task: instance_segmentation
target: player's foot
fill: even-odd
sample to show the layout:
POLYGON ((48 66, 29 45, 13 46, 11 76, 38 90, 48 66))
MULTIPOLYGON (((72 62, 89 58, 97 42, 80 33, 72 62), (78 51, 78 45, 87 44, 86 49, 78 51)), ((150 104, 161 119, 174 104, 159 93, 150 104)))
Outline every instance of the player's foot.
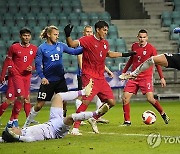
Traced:
POLYGON ((123 121, 125 122, 121 125, 119 126, 131 126, 131 122, 129 121, 123 121))
POLYGON ((101 123, 108 124, 109 122, 110 121, 103 118, 99 117, 101 118, 99 118, 95 121, 98 123, 101 123))
POLYGON ((13 124, 12 122, 13 127, 19 127, 18 122, 18 120, 13 120, 13 124))
POLYGON ((80 125, 86 125, 87 123, 83 121, 82 120, 80 125))
POLYGON ((106 103, 104 103, 97 111, 98 116, 99 115, 102 115, 106 113, 109 109, 109 105, 106 103))
POLYGON ((39 122, 35 120, 34 120, 30 123, 34 125, 40 124, 39 123, 39 122))
POLYGON ((119 78, 119 79, 123 80, 134 79, 137 77, 129 73, 124 73, 120 75, 119 78))
POLYGON ((73 128, 71 132, 71 135, 80 136, 83 134, 81 133, 80 133, 78 128, 73 128))
POLYGON ((87 86, 83 89, 85 89, 85 94, 87 98, 90 94, 91 96, 93 86, 93 82, 92 78, 91 78, 88 84, 89 85, 85 85, 87 86))
POLYGON ((97 135, 99 133, 96 121, 94 118, 89 118, 88 121, 92 128, 93 132, 95 132, 97 135))
POLYGON ((13 126, 13 121, 9 121, 6 126, 8 128, 12 128, 13 126))
POLYGON ((0 143, 4 142, 5 141, 1 138, 3 137, 0 137, 0 143))
POLYGON ((161 116, 163 119, 166 125, 167 124, 168 124, 170 120, 170 119, 166 114, 166 113, 162 114, 161 116))

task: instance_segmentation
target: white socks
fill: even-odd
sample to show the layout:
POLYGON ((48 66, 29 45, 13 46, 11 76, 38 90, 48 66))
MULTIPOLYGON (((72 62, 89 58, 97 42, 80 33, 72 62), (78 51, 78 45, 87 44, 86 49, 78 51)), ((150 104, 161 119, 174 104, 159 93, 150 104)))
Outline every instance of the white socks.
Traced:
POLYGON ((77 110, 82 103, 82 101, 78 99, 76 99, 75 106, 76 104, 76 108, 77 110))
POLYGON ((154 64, 154 61, 152 56, 151 58, 147 59, 144 63, 140 64, 133 72, 129 73, 134 76, 138 76, 142 71, 144 71, 154 64))
POLYGON ((73 113, 72 116, 73 120, 76 121, 80 120, 81 121, 86 120, 92 117, 93 116, 93 112, 81 112, 79 113, 73 113))
POLYGON ((71 91, 60 93, 58 93, 61 97, 63 101, 68 101, 73 100, 77 98, 79 96, 85 95, 85 90, 83 89, 84 90, 75 91, 71 91))
POLYGON ((97 111, 103 104, 97 95, 95 97, 96 109, 97 111))
POLYGON ((34 119, 38 113, 38 111, 37 113, 34 109, 34 105, 31 109, 31 110, 28 117, 27 118, 25 123, 23 127, 24 128, 29 126, 30 124, 34 119))

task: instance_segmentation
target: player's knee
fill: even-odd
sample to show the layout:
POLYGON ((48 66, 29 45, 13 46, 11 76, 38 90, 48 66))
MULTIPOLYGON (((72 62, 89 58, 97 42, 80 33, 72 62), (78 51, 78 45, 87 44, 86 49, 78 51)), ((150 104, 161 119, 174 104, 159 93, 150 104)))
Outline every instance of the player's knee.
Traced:
POLYGON ((129 103, 130 99, 126 98, 128 97, 122 96, 122 101, 124 105, 129 103))
POLYGON ((23 103, 25 100, 24 96, 18 96, 17 99, 18 100, 23 103))
POLYGON ((110 108, 113 108, 111 107, 115 106, 116 103, 115 100, 111 100, 107 102, 110 108))
POLYGON ((40 102, 36 103, 35 107, 34 105, 34 109, 37 113, 37 111, 41 110, 41 108, 42 108, 44 104, 42 103, 38 103, 40 102))

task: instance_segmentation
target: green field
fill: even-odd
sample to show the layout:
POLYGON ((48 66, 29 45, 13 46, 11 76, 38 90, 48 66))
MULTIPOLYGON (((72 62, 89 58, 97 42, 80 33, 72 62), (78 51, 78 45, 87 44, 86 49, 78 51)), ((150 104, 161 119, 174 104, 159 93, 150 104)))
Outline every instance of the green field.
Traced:
MULTIPOLYGON (((77 154, 98 153, 108 154, 131 153, 152 153, 150 154, 159 153, 157 154, 164 153, 180 153, 180 102, 174 101, 169 101, 167 102, 161 102, 162 105, 170 118, 170 122, 167 126, 160 116, 151 105, 146 102, 135 102, 131 103, 131 118, 132 126, 128 127, 120 127, 119 125, 123 123, 123 119, 122 104, 119 103, 107 113, 104 117, 111 122, 108 124, 98 124, 100 134, 96 134, 92 133, 90 125, 88 124, 80 127, 80 129, 83 134, 82 136, 74 136, 68 135, 63 139, 43 141, 39 142, 27 143, 0 143, 0 154, 7 154, 14 153, 20 154, 24 153, 29 154, 36 154, 41 153, 48 154, 52 153, 69 154, 73 153, 77 154), (157 120, 155 124, 149 126, 144 124, 141 119, 141 114, 146 110, 151 110, 155 112, 157 116, 157 120), (161 141, 160 145, 154 148, 147 143, 147 138, 150 133, 161 134, 161 141)), ((49 106, 45 106, 41 111, 37 117, 36 120, 43 122, 47 121, 49 114, 49 106)), ((0 131, 2 131, 8 119, 12 108, 9 108, 2 117, 1 121, 3 125, 0 126, 0 131)), ((21 112, 19 120, 20 125, 22 126, 25 119, 24 112, 21 112)), ((68 114, 74 112, 75 108, 73 104, 68 104, 68 114)), ((95 105, 91 104, 88 110, 95 110, 95 105)), ((156 137, 153 141, 156 141, 156 137)))

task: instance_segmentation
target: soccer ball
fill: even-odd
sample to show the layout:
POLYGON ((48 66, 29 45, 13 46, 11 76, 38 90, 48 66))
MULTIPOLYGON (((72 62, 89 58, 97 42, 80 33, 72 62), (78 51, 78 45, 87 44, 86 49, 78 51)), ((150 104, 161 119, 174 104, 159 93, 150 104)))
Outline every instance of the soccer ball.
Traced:
POLYGON ((142 119, 145 124, 150 125, 155 123, 156 119, 156 114, 152 111, 149 110, 145 111, 142 115, 142 119))

